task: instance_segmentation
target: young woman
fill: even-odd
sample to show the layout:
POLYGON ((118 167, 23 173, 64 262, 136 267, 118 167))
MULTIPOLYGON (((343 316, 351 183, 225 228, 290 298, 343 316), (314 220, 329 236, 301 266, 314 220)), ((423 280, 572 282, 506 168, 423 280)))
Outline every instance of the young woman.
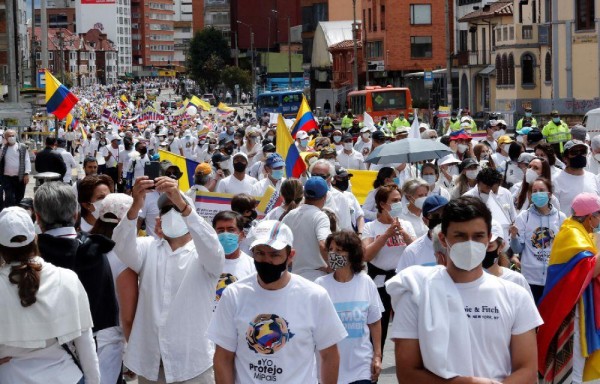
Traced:
POLYGON ((412 224, 417 239, 427 233, 428 229, 421 217, 423 204, 429 193, 430 189, 429 185, 426 181, 416 178, 405 181, 402 187, 402 193, 405 199, 406 205, 399 218, 412 224))
POLYGON ((81 215, 80 230, 84 232, 88 232, 91 230, 99 216, 99 211, 102 199, 114 192, 114 184, 112 179, 106 175, 94 175, 92 176, 87 176, 78 183, 78 199, 81 209, 81 215))
MULTIPOLYGON (((111 269, 115 291, 119 306, 120 326, 107 328, 96 332, 97 351, 103 383, 116 383, 121 376, 122 360, 125 342, 129 337, 136 311, 138 294, 138 275, 122 263, 113 250, 106 254, 111 269)), ((89 234, 99 234, 111 239, 114 229, 126 214, 133 202, 133 198, 125 194, 113 193, 105 197, 101 202, 99 217, 89 234)))
POLYGON ((18 207, 9 207, 0 212, 0 226, 3 230, 0 240, 0 324, 0 383, 41 384, 49 383, 62 384, 75 384, 79 383, 100 384, 100 375, 92 332, 92 318, 86 293, 75 272, 48 264, 38 256, 34 225, 26 210, 18 207), (78 357, 78 363, 75 359, 66 343, 73 343, 78 357))
MULTIPOLYGON (((550 166, 546 160, 542 158, 535 158, 529 162, 522 182, 517 184, 514 186, 515 208, 519 211, 528 209, 530 205, 531 191, 531 184, 540 177, 547 179, 551 182, 552 178, 550 166)), ((560 210, 558 199, 552 195, 551 200, 551 205, 560 210)))
POLYGON ((299 179, 287 179, 281 183, 280 193, 284 201, 282 205, 270 211, 264 218, 264 220, 277 220, 281 221, 291 210, 297 208, 303 199, 303 186, 299 179))
POLYGON ((451 193, 451 199, 457 198, 461 196, 466 192, 474 187, 477 183, 476 179, 480 169, 479 163, 475 159, 471 158, 467 158, 461 162, 459 166, 459 171, 460 173, 456 180, 455 185, 451 193))
POLYGON ((354 384, 369 384, 377 381, 381 370, 382 351, 381 342, 381 314, 384 308, 374 283, 367 274, 363 273, 363 250, 360 239, 356 233, 348 230, 344 230, 330 234, 325 242, 329 253, 329 267, 335 271, 331 274, 318 278, 315 282, 326 289, 348 333, 347 337, 338 344, 340 359, 338 382, 354 384), (352 313, 351 319, 346 315, 352 313))
POLYGON ((523 275, 529 284, 536 303, 543 293, 546 280, 548 263, 553 240, 565 218, 564 214, 550 203, 552 195, 552 184, 548 179, 539 178, 532 183, 530 188, 531 204, 529 208, 521 212, 517 217, 514 225, 510 227, 510 244, 512 251, 516 254, 520 254, 520 259, 513 256, 512 261, 519 266, 523 275))
POLYGON ((376 220, 366 223, 363 230, 362 243, 365 250, 364 259, 367 263, 369 275, 376 285, 385 310, 382 315, 382 350, 385 342, 391 311, 391 300, 385 289, 384 283, 395 275, 395 270, 398 264, 399 259, 408 245, 413 242, 416 236, 410 223, 398 218, 402 212, 402 196, 396 184, 380 186, 375 196, 375 200, 378 212, 376 220))

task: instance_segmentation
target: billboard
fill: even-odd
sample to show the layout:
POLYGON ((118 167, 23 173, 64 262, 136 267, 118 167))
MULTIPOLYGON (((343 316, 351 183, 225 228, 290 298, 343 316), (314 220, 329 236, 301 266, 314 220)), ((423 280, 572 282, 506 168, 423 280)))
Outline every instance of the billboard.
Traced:
POLYGON ((115 4, 115 0, 81 0, 81 4, 115 4))

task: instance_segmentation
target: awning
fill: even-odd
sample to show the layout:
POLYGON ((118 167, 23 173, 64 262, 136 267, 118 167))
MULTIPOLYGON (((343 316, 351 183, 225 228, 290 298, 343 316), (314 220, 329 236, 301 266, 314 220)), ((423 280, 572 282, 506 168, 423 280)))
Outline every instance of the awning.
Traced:
POLYGON ((495 65, 489 65, 477 73, 478 77, 479 76, 487 77, 495 75, 495 65))
MULTIPOLYGON (((446 76, 447 69, 443 68, 443 69, 432 70, 432 74, 434 78, 442 78, 446 76)), ((424 76, 424 72, 413 72, 415 73, 410 73, 403 76, 405 78, 423 78, 424 76)), ((452 68, 452 75, 458 75, 458 69, 456 68, 452 68)))

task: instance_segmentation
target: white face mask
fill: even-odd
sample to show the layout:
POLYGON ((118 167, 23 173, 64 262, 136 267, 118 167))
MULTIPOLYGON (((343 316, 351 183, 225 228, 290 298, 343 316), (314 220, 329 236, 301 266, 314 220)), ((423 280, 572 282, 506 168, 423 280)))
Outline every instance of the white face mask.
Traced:
POLYGON ((539 176, 537 172, 534 170, 530 168, 526 170, 525 176, 525 180, 528 184, 532 184, 539 176))
POLYGON ((102 200, 99 200, 93 203, 92 204, 94 208, 94 211, 91 212, 92 215, 96 220, 99 219, 100 212, 100 208, 102 203, 102 200))
POLYGON ((14 136, 10 136, 12 137, 7 138, 7 143, 10 145, 14 145, 16 142, 16 137, 14 136))
POLYGON ((394 218, 401 216, 403 208, 402 203, 403 202, 396 202, 398 203, 391 204, 391 209, 389 212, 390 216, 394 218))
POLYGON ((477 169, 473 170, 467 170, 465 173, 466 177, 470 180, 475 180, 479 172, 479 170, 477 169))
POLYGON ((421 210, 423 207, 425 201, 427 197, 428 196, 423 196, 425 197, 420 197, 416 199, 415 199, 414 203, 413 203, 415 207, 421 210))
POLYGON ((487 203, 488 200, 490 195, 487 193, 479 193, 479 197, 480 199, 483 203, 487 203))
POLYGON ((430 185, 434 185, 436 181, 436 175, 423 175, 422 178, 430 185))
POLYGON ((182 236, 189 232, 187 226, 180 213, 175 210, 176 209, 171 209, 165 214, 161 216, 161 225, 162 231, 164 235, 172 239, 181 237, 182 236))
POLYGON ((448 171, 447 173, 452 176, 456 176, 460 173, 459 172, 458 166, 454 165, 448 167, 448 171))
POLYGON ((516 141, 519 143, 523 143, 524 141, 523 136, 521 135, 519 136, 517 136, 516 141))
POLYGON ((353 146, 352 143, 344 143, 343 146, 345 150, 348 150, 346 151, 352 150, 353 146))
POLYGON ((219 165, 220 169, 225 170, 229 169, 229 161, 222 161, 224 162, 220 162, 219 165))
POLYGON ((458 144, 457 148, 459 153, 464 153, 468 149, 468 145, 466 144, 458 144))
POLYGON ((472 270, 482 263, 485 257, 487 248, 486 244, 474 241, 466 241, 464 242, 456 243, 450 247, 449 256, 455 266, 460 269, 467 271, 471 271, 472 270))
POLYGON ((494 139, 495 140, 499 140, 497 139, 504 135, 505 135, 505 130, 497 130, 499 131, 494 131, 492 135, 494 139))
POLYGON ((370 138, 370 133, 363 133, 362 135, 362 139, 365 140, 371 139, 370 138))

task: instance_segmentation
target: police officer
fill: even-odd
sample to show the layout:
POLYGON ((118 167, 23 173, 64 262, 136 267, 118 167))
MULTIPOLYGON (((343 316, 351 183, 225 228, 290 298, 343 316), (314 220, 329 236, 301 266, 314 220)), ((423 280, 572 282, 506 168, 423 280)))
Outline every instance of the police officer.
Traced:
POLYGON ((410 123, 405 119, 405 115, 404 112, 400 112, 397 118, 393 120, 392 125, 392 129, 391 129, 395 134, 396 129, 400 127, 410 127, 410 123))
POLYGON ((352 123, 354 119, 354 117, 351 109, 348 109, 347 113, 343 118, 341 123, 341 127, 344 131, 344 129, 349 129, 352 125, 352 123))
POLYGON ((449 121, 449 125, 448 125, 451 130, 452 131, 456 131, 460 130, 460 124, 461 124, 460 120, 458 120, 457 116, 458 114, 456 110, 453 110, 451 113, 451 117, 449 121))
POLYGON ((523 126, 524 121, 525 117, 531 121, 531 125, 532 127, 537 126, 537 122, 535 118, 532 115, 532 108, 530 107, 526 107, 525 110, 525 116, 518 121, 516 126, 516 130, 521 130, 523 126))
POLYGON ((553 110, 551 113, 551 120, 542 128, 542 133, 547 142, 552 145, 556 153, 563 154, 563 144, 571 139, 569 129, 566 123, 562 121, 559 114, 557 110, 553 110))

